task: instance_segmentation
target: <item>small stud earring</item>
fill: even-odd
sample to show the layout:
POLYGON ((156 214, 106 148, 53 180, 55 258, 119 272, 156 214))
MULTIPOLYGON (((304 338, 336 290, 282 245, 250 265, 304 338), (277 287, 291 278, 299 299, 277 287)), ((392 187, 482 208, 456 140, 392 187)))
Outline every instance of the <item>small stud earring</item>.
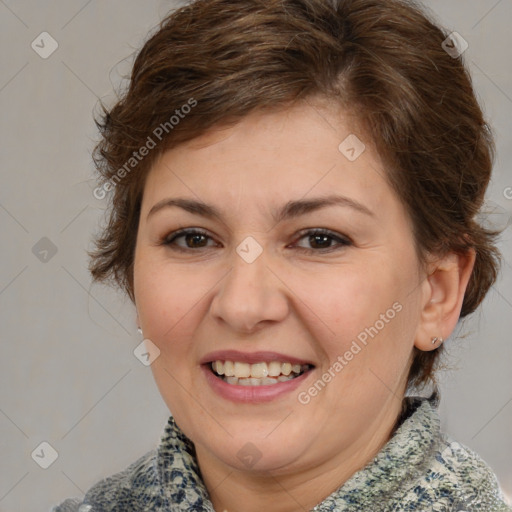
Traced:
POLYGON ((439 341, 441 344, 444 341, 442 337, 433 337, 431 340, 431 342, 433 345, 437 343, 439 341))
POLYGON ((142 330, 139 326, 137 330, 138 332, 138 333, 142 335, 142 330))

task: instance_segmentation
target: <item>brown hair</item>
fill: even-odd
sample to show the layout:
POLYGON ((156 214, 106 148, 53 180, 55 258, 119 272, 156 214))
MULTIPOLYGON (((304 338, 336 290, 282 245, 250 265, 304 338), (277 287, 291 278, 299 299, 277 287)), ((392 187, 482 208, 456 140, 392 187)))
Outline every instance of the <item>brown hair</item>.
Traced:
MULTIPOLYGON (((473 247, 476 252, 476 263, 462 304, 461 319, 476 309, 497 277, 500 256, 493 242, 498 233, 486 230, 474 220, 483 203, 494 159, 494 142, 474 93, 470 76, 461 57, 452 58, 441 46, 449 34, 437 26, 417 4, 401 0, 198 0, 169 14, 136 56, 127 90, 112 109, 103 108, 101 120, 97 121, 102 137, 93 154, 105 190, 114 188, 107 225, 95 241, 97 250, 90 253, 90 268, 94 281, 115 281, 134 302, 133 285, 134 250, 145 177, 157 156, 166 149, 199 136, 211 128, 239 120, 252 111, 285 108, 299 101, 318 96, 333 102, 354 114, 385 163, 389 181, 406 207, 411 218, 418 254, 422 263, 428 253, 464 252, 473 247)), ((433 381, 434 364, 442 348, 427 353, 416 349, 408 380, 409 385, 433 381)))

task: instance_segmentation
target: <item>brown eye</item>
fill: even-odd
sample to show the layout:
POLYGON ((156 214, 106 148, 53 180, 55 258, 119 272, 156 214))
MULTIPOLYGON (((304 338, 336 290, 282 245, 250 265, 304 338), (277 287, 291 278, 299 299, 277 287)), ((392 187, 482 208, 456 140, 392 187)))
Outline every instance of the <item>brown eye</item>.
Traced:
POLYGON ((331 252, 339 249, 343 247, 352 245, 352 242, 347 238, 336 234, 330 231, 321 229, 311 230, 302 233, 299 239, 307 238, 308 243, 313 247, 311 248, 303 247, 299 247, 299 250, 310 253, 319 252, 331 252), (332 246, 333 240, 338 245, 332 246))
POLYGON ((199 249, 207 247, 205 243, 207 240, 212 238, 205 232, 195 229, 190 229, 186 230, 181 230, 172 234, 165 239, 161 244, 168 246, 173 249, 185 251, 190 250, 199 249), (182 239, 183 237, 185 245, 177 244, 175 240, 182 239))

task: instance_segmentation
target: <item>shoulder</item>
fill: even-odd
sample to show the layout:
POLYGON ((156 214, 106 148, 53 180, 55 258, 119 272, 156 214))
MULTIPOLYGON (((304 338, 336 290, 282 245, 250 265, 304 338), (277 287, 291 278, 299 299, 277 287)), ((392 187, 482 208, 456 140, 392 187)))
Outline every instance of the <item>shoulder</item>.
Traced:
POLYGON ((407 493, 416 498, 421 497, 421 502, 430 504, 433 511, 458 510, 494 512, 512 512, 512 508, 507 505, 495 474, 483 459, 471 449, 443 434, 439 439, 435 450, 431 455, 426 472, 407 493))
POLYGON ((126 512, 143 509, 137 505, 146 502, 160 490, 157 481, 156 456, 156 450, 152 450, 138 459, 125 469, 109 477, 103 479, 94 484, 86 493, 84 499, 72 498, 67 499, 51 509, 51 512, 126 512))

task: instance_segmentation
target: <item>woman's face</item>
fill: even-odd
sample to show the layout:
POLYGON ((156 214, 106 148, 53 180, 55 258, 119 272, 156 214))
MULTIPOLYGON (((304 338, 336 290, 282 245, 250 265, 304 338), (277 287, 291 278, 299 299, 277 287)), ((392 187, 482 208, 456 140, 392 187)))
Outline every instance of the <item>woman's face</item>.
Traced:
POLYGON ((149 173, 144 192, 135 256, 134 285, 138 317, 145 337, 158 347, 160 354, 151 365, 160 392, 179 426, 192 441, 201 457, 240 469, 285 472, 324 464, 340 453, 346 461, 372 455, 388 437, 400 408, 415 339, 420 323, 424 292, 410 224, 404 207, 387 183, 381 162, 366 140, 366 149, 352 136, 355 130, 350 118, 319 106, 304 105, 277 113, 251 114, 234 127, 218 130, 164 153, 149 173), (212 361, 219 372, 235 373, 228 381, 212 372, 212 361), (181 229, 202 231, 198 233, 171 238, 181 229))

